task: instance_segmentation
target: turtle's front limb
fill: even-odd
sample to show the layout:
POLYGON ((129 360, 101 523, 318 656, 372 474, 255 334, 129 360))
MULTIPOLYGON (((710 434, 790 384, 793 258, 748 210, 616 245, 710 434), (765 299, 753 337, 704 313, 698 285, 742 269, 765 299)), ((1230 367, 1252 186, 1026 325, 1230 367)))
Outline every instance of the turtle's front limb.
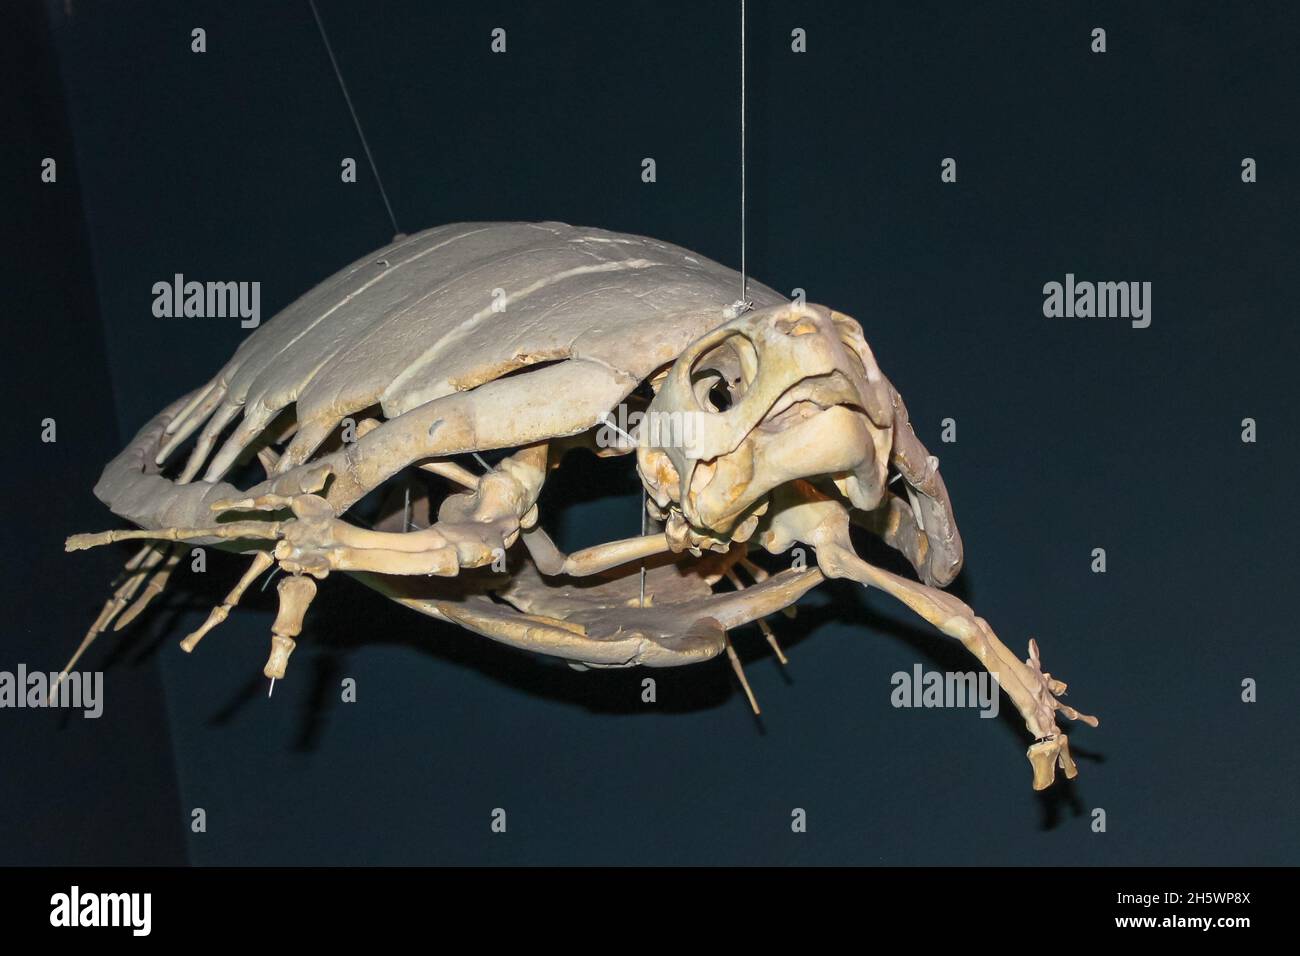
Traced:
POLYGON ((1066 716, 1097 727, 1098 719, 1075 710, 1057 699, 1067 686, 1040 670, 1037 643, 1029 640, 1029 659, 1023 662, 996 636, 990 625, 961 600, 943 591, 901 577, 863 561, 846 546, 827 543, 817 548, 818 564, 828 577, 846 577, 889 593, 950 637, 956 638, 981 662, 1007 693, 1036 740, 1026 752, 1034 771, 1033 789, 1043 790, 1053 782, 1058 763, 1068 779, 1077 776, 1077 769, 1069 751, 1068 738, 1056 725, 1054 712, 1059 710, 1066 716))
POLYGON ((800 482, 803 500, 780 511, 774 520, 774 545, 792 537, 814 546, 819 567, 827 577, 852 579, 890 594, 949 636, 959 640, 996 679, 1016 707, 1035 740, 1026 753, 1034 769, 1033 789, 1043 790, 1053 782, 1058 764, 1068 779, 1078 775, 1069 751, 1068 740, 1055 723, 1055 712, 1097 727, 1098 719, 1080 713, 1057 699, 1066 689, 1066 684, 1041 671, 1036 641, 1029 641, 1029 658, 1022 662, 997 636, 988 623, 957 597, 940 590, 899 576, 861 560, 853 550, 849 538, 849 517, 841 503, 821 496, 811 486, 800 482))

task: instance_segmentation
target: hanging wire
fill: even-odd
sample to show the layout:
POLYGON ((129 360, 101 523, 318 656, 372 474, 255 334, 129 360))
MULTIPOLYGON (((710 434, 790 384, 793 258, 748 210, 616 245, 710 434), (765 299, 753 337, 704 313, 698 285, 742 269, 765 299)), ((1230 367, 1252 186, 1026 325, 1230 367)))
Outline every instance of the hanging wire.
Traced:
POLYGON ((307 0, 310 6, 336 77, 373 174, 395 235, 399 235, 401 232, 368 143, 366 139, 357 114, 331 46, 323 23, 314 0, 307 0))

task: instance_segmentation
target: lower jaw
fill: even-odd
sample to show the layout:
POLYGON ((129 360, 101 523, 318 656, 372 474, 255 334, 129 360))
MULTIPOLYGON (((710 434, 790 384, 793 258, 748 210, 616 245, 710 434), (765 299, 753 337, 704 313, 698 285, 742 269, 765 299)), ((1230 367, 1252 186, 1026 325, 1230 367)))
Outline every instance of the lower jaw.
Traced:
POLYGON ((677 512, 682 526, 681 530, 669 528, 670 539, 677 535, 683 540, 697 541, 699 547, 711 550, 727 550, 732 544, 748 542, 756 532, 762 515, 768 510, 770 496, 764 495, 749 504, 735 516, 705 520, 695 516, 693 520, 677 512))

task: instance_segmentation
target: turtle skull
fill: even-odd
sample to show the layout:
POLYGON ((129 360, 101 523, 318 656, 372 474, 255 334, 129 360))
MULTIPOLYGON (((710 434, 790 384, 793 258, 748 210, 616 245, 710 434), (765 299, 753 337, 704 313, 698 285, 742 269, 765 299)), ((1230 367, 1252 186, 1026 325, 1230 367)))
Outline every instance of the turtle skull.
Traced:
POLYGON ((746 541, 752 534, 774 488, 796 479, 828 476, 856 506, 870 510, 884 497, 893 424, 887 386, 856 323, 823 307, 790 303, 743 314, 698 338, 674 361, 649 405, 638 436, 638 466, 656 517, 661 518, 677 550, 726 549, 731 541, 746 541))

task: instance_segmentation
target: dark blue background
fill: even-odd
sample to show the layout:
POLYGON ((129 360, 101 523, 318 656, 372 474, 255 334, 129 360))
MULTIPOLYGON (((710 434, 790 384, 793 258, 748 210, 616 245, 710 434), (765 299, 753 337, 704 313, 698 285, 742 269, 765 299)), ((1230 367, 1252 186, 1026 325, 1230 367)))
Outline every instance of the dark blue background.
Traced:
MULTIPOLYGON (((0 862, 469 863, 1295 864, 1300 844, 1292 798, 1300 775, 1289 724, 1300 662, 1293 631, 1296 316, 1297 18, 1292 5, 752 3, 749 14, 749 269, 758 280, 855 315, 947 477, 968 553, 956 590, 1018 651, 1037 636, 1048 667, 1103 725, 1072 732, 1082 776, 1041 796, 1030 791, 1024 727, 964 710, 894 710, 889 675, 913 668, 970 670, 973 661, 885 597, 845 585, 822 588, 793 624, 776 619, 793 661, 785 677, 752 629, 737 633, 764 719, 752 719, 724 661, 658 673, 658 705, 640 703, 641 671, 579 674, 410 614, 342 577, 323 588, 288 674, 268 702, 261 676, 274 597, 260 594, 187 657, 175 646, 243 569, 219 554, 128 633, 102 638, 86 665, 107 667, 107 714, 97 723, 32 712, 0 712, 4 746, 39 772, 6 774, 0 862), (1042 285, 1065 276, 1153 282, 1153 324, 1042 317, 1042 285), (1107 28, 1109 53, 1089 53, 1092 27, 1107 28), (940 159, 957 158, 959 183, 940 183, 940 159), (1241 157, 1258 159, 1259 183, 1240 182, 1241 157), (488 832, 493 807, 509 811, 509 833, 488 832), (338 702, 341 678, 357 679, 358 703, 338 702), (188 832, 192 807, 207 810, 207 833, 188 832), (808 30, 808 54, 790 52, 792 28, 808 30), (1259 681, 1259 703, 1239 701, 1244 677, 1259 681), (1109 572, 1090 573, 1092 548, 1107 549, 1109 572), (808 833, 790 833, 791 808, 807 810, 808 833), (1259 421, 1259 443, 1240 442, 1245 416, 1259 421), (940 420, 952 417, 959 441, 940 444, 940 420), (1106 810, 1107 833, 1091 832, 1093 808, 1106 810)), ((393 233, 306 3, 59 3, 46 8, 58 72, 23 71, 33 115, 18 118, 23 227, 19 307, 6 321, 39 343, 9 361, 22 410, 8 468, 22 470, 13 660, 56 668, 100 606, 117 555, 59 553, 64 535, 115 524, 89 497, 98 468, 158 408, 208 378, 246 334, 234 320, 156 320, 150 286, 173 275, 260 281, 266 316, 393 233), (59 445, 39 445, 34 419, 59 416, 59 445), (61 156, 59 187, 37 183, 39 159, 61 156), (360 183, 339 182, 343 156, 359 160, 360 183), (207 29, 208 53, 190 53, 190 29, 207 29)), ((738 4, 323 3, 321 12, 403 231, 461 220, 558 220, 658 236, 738 267, 738 4), (506 27, 509 53, 490 54, 489 32, 506 27), (657 159, 658 183, 640 182, 645 156, 657 159)), ((604 464, 553 497, 570 547, 635 532, 638 503, 623 463, 604 464)))

